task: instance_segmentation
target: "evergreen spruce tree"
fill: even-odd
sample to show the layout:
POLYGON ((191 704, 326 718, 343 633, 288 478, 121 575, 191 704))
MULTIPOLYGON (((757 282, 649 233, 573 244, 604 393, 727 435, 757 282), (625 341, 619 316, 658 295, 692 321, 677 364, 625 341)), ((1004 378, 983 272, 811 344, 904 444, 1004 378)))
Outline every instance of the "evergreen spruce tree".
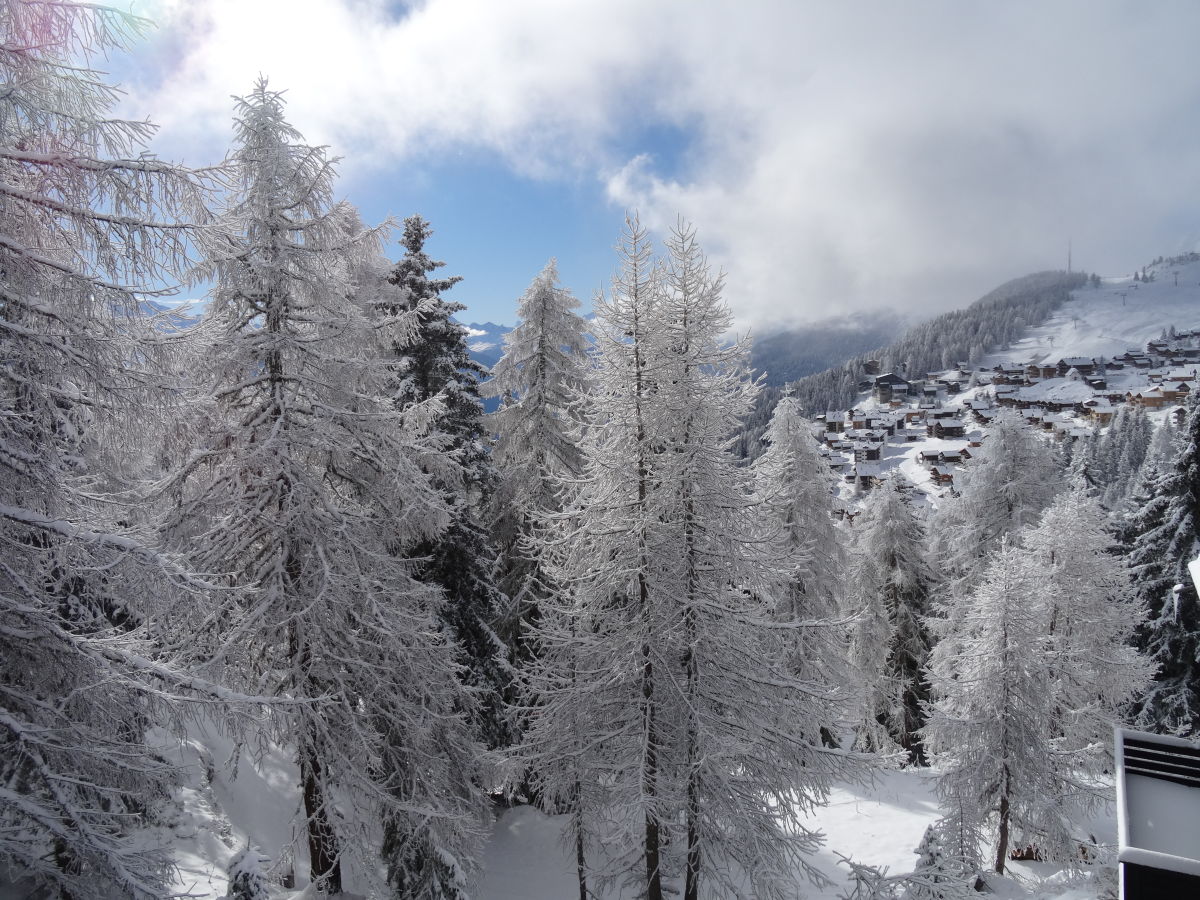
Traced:
POLYGON ((1122 405, 1115 415, 1097 451, 1098 455, 1103 461, 1103 472, 1099 482, 1104 485, 1102 499, 1110 509, 1117 509, 1123 505, 1133 487, 1140 469, 1146 457, 1153 432, 1153 428, 1143 408, 1122 405))
POLYGON ((975 878, 975 867, 971 858, 964 859, 956 847, 954 825, 946 819, 942 819, 928 826, 916 850, 918 862, 910 879, 910 885, 903 896, 905 900, 967 900, 971 895, 971 884, 975 878))
POLYGON ((493 538, 501 551, 501 587, 511 604, 503 632, 517 659, 527 657, 526 632, 536 628, 539 602, 546 593, 546 574, 527 548, 536 519, 543 514, 561 512, 560 480, 580 475, 582 467, 577 432, 582 423, 582 405, 586 387, 586 323, 576 312, 580 303, 559 283, 556 263, 552 259, 526 290, 518 303, 518 325, 504 337, 505 352, 493 369, 493 377, 480 388, 485 396, 505 398, 501 408, 487 419, 497 438, 492 458, 500 474, 500 487, 492 497, 490 512, 493 538))
POLYGON ((924 724, 928 689, 924 674, 931 642, 924 623, 935 578, 924 556, 925 532, 910 503, 911 484, 899 472, 871 497, 855 526, 856 540, 850 566, 851 573, 847 609, 859 617, 851 630, 851 661, 863 679, 863 697, 859 719, 859 745, 868 750, 886 750, 897 745, 907 753, 910 764, 926 765, 925 752, 918 733, 924 724))
POLYGON ((1137 645, 1158 667, 1157 676, 1138 706, 1138 723, 1147 728, 1192 736, 1200 732, 1200 602, 1187 565, 1200 554, 1198 535, 1200 524, 1200 402, 1195 391, 1189 399, 1187 423, 1174 443, 1174 458, 1159 462, 1159 451, 1151 450, 1131 511, 1120 527, 1135 596, 1147 616, 1137 635, 1137 645))
POLYGON ((258 849, 248 845, 245 849, 236 854, 229 864, 229 888, 225 900, 271 900, 267 880, 262 868, 262 859, 258 849))
POLYGON ((479 820, 487 813, 476 780, 480 756, 465 719, 473 703, 457 682, 452 648, 436 633, 441 591, 415 578, 411 548, 434 539, 449 524, 450 510, 421 461, 437 459, 437 438, 428 434, 429 409, 398 410, 386 393, 389 374, 375 340, 381 332, 393 345, 413 330, 410 314, 370 321, 354 298, 353 275, 379 251, 377 232, 355 233, 357 212, 331 200, 334 166, 286 122, 282 97, 262 81, 237 105, 236 144, 231 160, 237 183, 224 216, 205 241, 206 260, 197 273, 214 281, 209 313, 196 333, 209 393, 195 402, 205 420, 204 440, 168 483, 178 500, 169 533, 201 572, 226 573, 227 603, 194 641, 230 677, 264 687, 293 702, 274 708, 273 738, 296 749, 311 877, 329 895, 343 891, 343 860, 356 858, 363 878, 375 869, 373 836, 381 820, 389 839, 389 875, 418 873, 428 889, 404 897, 460 897, 472 864, 479 820))
POLYGON ((418 215, 404 219, 401 243, 406 251, 391 273, 390 281, 403 291, 394 312, 409 311, 415 316, 415 327, 404 347, 394 347, 392 397, 400 409, 438 399, 443 409, 429 426, 442 436, 444 453, 457 465, 454 478, 434 477, 451 510, 449 527, 439 536, 416 547, 413 554, 427 559, 418 577, 444 591, 446 600, 441 613, 443 625, 460 650, 465 683, 475 694, 478 706, 475 721, 479 738, 492 748, 508 744, 513 738, 511 717, 504 699, 511 689, 512 670, 507 651, 494 629, 507 602, 496 581, 499 559, 480 518, 497 484, 497 475, 489 454, 489 442, 478 387, 488 370, 469 357, 466 329, 450 317, 466 308, 441 296, 462 277, 434 278, 430 275, 445 264, 430 257, 423 248, 432 231, 430 224, 418 215))
POLYGON ((144 828, 178 777, 148 734, 148 727, 166 721, 171 693, 198 684, 158 642, 175 638, 173 610, 206 602, 202 592, 183 593, 188 581, 172 558, 150 550, 154 538, 139 527, 116 473, 136 427, 161 417, 163 380, 140 301, 178 276, 190 222, 202 220, 205 192, 196 174, 139 152, 154 126, 111 117, 117 91, 94 64, 125 45, 149 23, 128 13, 94 4, 8 0, 0 5, 0 278, 0 632, 0 870, 17 895, 153 900, 169 894, 170 853, 144 828))

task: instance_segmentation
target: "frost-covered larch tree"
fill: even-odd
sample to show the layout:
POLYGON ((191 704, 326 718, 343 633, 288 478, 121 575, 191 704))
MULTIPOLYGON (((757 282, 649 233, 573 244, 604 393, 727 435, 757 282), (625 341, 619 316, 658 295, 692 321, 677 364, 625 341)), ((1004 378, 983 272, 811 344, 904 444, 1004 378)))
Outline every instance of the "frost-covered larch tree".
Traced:
MULTIPOLYGON (((569 835, 575 846, 581 900, 592 897, 592 867, 587 857, 589 846, 618 829, 629 847, 615 874, 644 885, 647 897, 663 897, 663 777, 659 760, 662 729, 651 640, 649 499, 651 490, 648 405, 654 382, 648 368, 658 278, 649 235, 631 219, 617 249, 623 265, 614 278, 612 299, 597 298, 592 426, 581 449, 582 475, 563 487, 569 495, 563 512, 548 517, 530 549, 555 588, 544 598, 534 639, 536 650, 521 679, 525 706, 538 707, 523 736, 520 757, 531 769, 533 783, 545 809, 570 811, 569 835), (595 532, 601 543, 589 549, 584 529, 595 532), (593 501, 605 485, 611 493, 600 506, 593 501), (621 804, 630 803, 626 820, 621 818, 621 804), (619 829, 604 820, 613 816, 619 829)), ((594 874, 603 881, 615 873, 601 871, 594 874)))
POLYGON ((526 545, 538 516, 561 511, 560 479, 579 475, 582 465, 577 443, 586 383, 587 323, 578 315, 579 301, 560 284, 556 264, 552 259, 524 292, 517 307, 518 325, 504 337, 505 353, 493 368, 493 377, 480 388, 485 396, 503 398, 502 406, 486 420, 497 437, 492 459, 500 475, 500 484, 491 501, 492 536, 501 554, 501 587, 510 601, 504 632, 517 660, 528 655, 525 632, 537 624, 539 600, 546 594, 546 575, 526 545))
POLYGON ((743 343, 721 341, 731 322, 720 296, 721 280, 711 276, 690 229, 680 225, 668 239, 668 258, 655 270, 645 232, 633 220, 622 241, 623 267, 610 298, 598 301, 591 427, 583 438, 584 472, 570 506, 560 518, 564 533, 548 530, 540 541, 562 600, 546 604, 549 622, 578 617, 577 631, 551 631, 545 659, 569 661, 577 677, 549 695, 526 740, 553 773, 560 752, 574 752, 589 775, 604 773, 605 810, 601 841, 629 850, 606 875, 620 877, 652 900, 676 890, 693 900, 704 890, 732 890, 735 870, 749 877, 755 897, 792 896, 797 870, 819 877, 805 857, 820 841, 796 816, 819 801, 846 757, 822 748, 819 727, 825 692, 789 671, 788 623, 779 623, 765 595, 783 564, 762 551, 749 473, 732 458, 731 439, 757 388, 745 376, 743 343), (573 749, 554 739, 572 721, 583 721, 589 741, 573 749))
POLYGON ((1136 599, 1147 616, 1137 635, 1137 646, 1159 667, 1154 681, 1139 703, 1138 722, 1146 728, 1194 735, 1200 732, 1200 601, 1187 567, 1200 553, 1200 402, 1195 391, 1189 399, 1186 425, 1175 438, 1173 458, 1161 459, 1162 450, 1154 445, 1133 500, 1135 506, 1119 527, 1136 599))
POLYGON ((507 649, 494 630, 507 602, 496 581, 499 560, 481 518, 497 483, 478 385, 489 373, 469 355, 466 328, 450 318, 466 307, 441 296, 461 280, 460 276, 436 278, 431 275, 445 264, 428 256, 423 246, 434 231, 420 215, 404 219, 401 243, 406 251, 389 278, 403 293, 397 311, 410 310, 417 320, 410 341, 393 351, 391 395, 401 409, 438 398, 443 408, 429 426, 441 435, 445 454, 456 464, 454 478, 434 477, 450 508, 450 524, 442 534, 416 548, 415 554, 425 558, 419 577, 446 592, 441 616, 448 633, 460 649, 463 679, 477 697, 478 710, 474 718, 480 739, 493 748, 512 741, 512 721, 504 700, 513 680, 507 649))
POLYGON ((939 789, 950 810, 980 820, 995 814, 998 830, 994 870, 1002 874, 1010 842, 1033 845, 1048 859, 1071 862, 1079 857, 1071 828, 1072 817, 1105 799, 1102 774, 1108 764, 1107 747, 1113 727, 1149 677, 1149 666, 1128 643, 1141 615, 1126 595, 1126 580, 1118 558, 1112 554, 1103 509, 1082 485, 1058 496, 1036 525, 1019 534, 1020 546, 1006 538, 931 659, 930 679, 935 697, 925 735, 944 769, 939 789))
POLYGON ((930 560, 939 578, 927 624, 934 643, 962 630, 953 620, 969 606, 968 598, 1003 539, 1015 540, 1022 529, 1034 523, 1062 486, 1064 480, 1052 451, 1016 412, 1004 411, 995 419, 980 451, 976 453, 968 470, 963 474, 961 494, 939 507, 929 524, 930 560))
POLYGON ((231 676, 292 701, 274 709, 274 739, 296 748, 304 830, 312 877, 330 895, 343 891, 343 860, 358 857, 358 876, 369 877, 381 819, 393 842, 387 857, 389 879, 409 889, 405 897, 460 896, 471 866, 482 803, 475 781, 478 752, 465 717, 473 703, 458 683, 453 649, 437 632, 442 593, 417 579, 411 549, 438 536, 450 520, 448 506, 419 461, 437 458, 427 427, 430 410, 398 410, 387 395, 387 359, 375 336, 399 340, 412 329, 406 313, 369 320, 356 300, 351 276, 378 251, 377 232, 354 233, 358 214, 346 204, 332 204, 333 164, 286 123, 283 98, 260 80, 235 109, 234 189, 221 223, 205 241, 206 259, 196 274, 214 281, 209 312, 197 333, 209 396, 196 399, 209 431, 169 483, 177 499, 169 534, 201 571, 225 575, 229 588, 225 605, 195 641, 231 676))
POLYGON ((936 763, 942 766, 938 792, 949 813, 978 821, 994 818, 997 829, 993 870, 1003 873, 1012 839, 1036 843, 1048 836, 1058 838, 1062 830, 1059 786, 1050 748, 1053 683, 1042 605, 1038 602, 1040 574, 1032 556, 1003 537, 944 639, 933 650, 929 675, 934 699, 924 737, 936 763))
POLYGON ((119 92, 93 64, 123 46, 148 23, 125 12, 93 4, 7 0, 0 5, 0 291, 0 867, 18 895, 152 900, 169 894, 170 854, 144 826, 169 795, 176 775, 146 730, 166 718, 167 695, 196 682, 154 640, 171 636, 169 612, 188 580, 171 560, 148 549, 154 541, 136 527, 137 517, 123 498, 118 468, 134 426, 159 415, 162 384, 147 323, 140 318, 140 299, 178 276, 189 225, 202 219, 205 194, 196 174, 139 152, 154 127, 111 117, 119 92))
POLYGON ((927 764, 919 732, 924 724, 928 689, 925 673, 931 643, 925 623, 934 582, 933 572, 925 556, 926 534, 911 504, 912 485, 899 472, 871 496, 854 526, 855 540, 849 568, 847 610, 856 616, 850 634, 851 662, 863 686, 859 710, 858 743, 863 749, 877 751, 899 746, 914 766, 927 764))
POLYGON ((1024 533, 1023 543, 1040 569, 1039 600, 1044 606, 1045 627, 1051 654, 1053 700, 1052 717, 1052 752, 1063 761, 1061 775, 1071 800, 1081 807, 1102 795, 1097 777, 1108 764, 1112 728, 1123 721, 1130 701, 1142 695, 1154 668, 1132 645, 1134 636, 1146 613, 1130 594, 1128 574, 1112 542, 1105 509, 1083 484, 1076 484, 1056 497, 1037 525, 1024 533))
POLYGON ((998 548, 1001 538, 1014 536, 1023 528, 1035 522, 1060 488, 1062 480, 1053 455, 1045 444, 1017 413, 1005 410, 994 421, 981 448, 962 477, 960 495, 942 506, 930 524, 931 556, 943 575, 949 592, 963 595, 973 586, 987 557, 998 548))
MULTIPOLYGON (((766 448, 752 465, 761 537, 773 558, 781 563, 765 593, 782 621, 809 622, 809 626, 796 630, 791 639, 793 669, 813 681, 831 686, 848 684, 850 672, 845 668, 847 629, 831 624, 840 615, 847 558, 842 535, 833 520, 837 481, 827 462, 820 454, 812 422, 802 415, 797 400, 785 395, 776 406, 763 437, 766 448)), ((826 741, 832 743, 844 706, 830 701, 824 708, 822 724, 826 741)))

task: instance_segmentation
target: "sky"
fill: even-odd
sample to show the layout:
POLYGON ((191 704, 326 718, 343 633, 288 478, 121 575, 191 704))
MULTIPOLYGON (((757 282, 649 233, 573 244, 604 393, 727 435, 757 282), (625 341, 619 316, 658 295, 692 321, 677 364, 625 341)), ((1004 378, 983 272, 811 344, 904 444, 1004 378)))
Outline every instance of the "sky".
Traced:
POLYGON ((517 299, 550 258, 557 258, 562 281, 587 306, 618 266, 613 248, 630 211, 662 239, 681 218, 695 227, 739 326, 758 333, 885 307, 918 318, 965 305, 1011 277, 1066 266, 1069 243, 1075 268, 1111 275, 1131 272, 1156 257, 1200 248, 1200 67, 1195 64, 1200 5, 1192 0, 1044 0, 1015 3, 747 0, 133 0, 133 10, 156 21, 156 29, 106 66, 126 92, 120 112, 158 124, 152 151, 196 166, 220 160, 230 145, 233 96, 247 94, 260 74, 287 97, 289 121, 340 160, 339 194, 359 207, 368 222, 421 213, 436 231, 426 248, 465 280, 449 295, 467 305, 466 321, 514 323, 517 299))

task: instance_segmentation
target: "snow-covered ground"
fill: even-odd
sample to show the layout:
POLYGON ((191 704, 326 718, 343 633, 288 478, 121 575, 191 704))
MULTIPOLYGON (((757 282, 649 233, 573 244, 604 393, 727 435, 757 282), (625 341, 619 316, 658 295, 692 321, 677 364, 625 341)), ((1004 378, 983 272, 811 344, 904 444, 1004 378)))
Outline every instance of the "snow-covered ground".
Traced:
MULTIPOLYGON (((304 848, 299 836, 296 770, 286 755, 276 750, 257 762, 243 755, 234 775, 227 765, 234 754, 234 742, 210 728, 202 728, 179 750, 192 776, 181 793, 182 807, 163 835, 175 844, 178 869, 174 887, 196 900, 216 900, 225 894, 227 865, 236 852, 251 842, 268 858, 268 869, 277 869, 282 855, 297 854, 298 887, 303 887, 304 848)), ((911 770, 879 772, 871 785, 836 785, 827 803, 806 817, 805 825, 825 833, 825 845, 812 861, 833 883, 819 888, 797 878, 803 896, 811 900, 836 900, 848 886, 848 870, 839 861, 839 854, 898 875, 912 871, 917 861, 915 850, 927 826, 939 817, 933 771, 911 770)), ((564 817, 549 816, 528 805, 501 810, 493 826, 481 861, 483 870, 472 894, 474 900, 564 900, 578 895, 572 850, 563 841, 564 817)), ((1011 862, 1008 876, 988 882, 997 897, 1027 900, 1085 900, 1099 896, 1096 887, 1085 879, 1068 877, 1059 867, 1040 863, 1011 862)), ((1092 834, 1103 845, 1116 846, 1116 825, 1111 807, 1079 826, 1080 838, 1092 834)), ((272 896, 297 900, 308 893, 277 889, 272 896)), ((596 900, 629 900, 618 888, 596 900)))
MULTIPOLYGON (((807 818, 806 824, 825 833, 827 842, 814 861, 833 883, 820 889, 798 879, 802 895, 809 900, 836 900, 848 887, 848 869, 839 863, 838 853, 898 875, 911 872, 917 862, 915 851, 927 826, 939 817, 934 774, 926 769, 883 772, 867 787, 840 785, 833 790, 828 803, 807 818)), ((483 862, 483 874, 474 896, 479 900, 559 900, 579 896, 572 856, 562 840, 562 820, 526 806, 505 811, 496 822, 483 862)), ((996 897, 1047 900, 1083 900, 1098 897, 1098 888, 1085 876, 1069 876, 1056 865, 1013 861, 1005 878, 992 878, 989 883, 996 897)), ((1094 835, 1100 843, 1116 847, 1116 827, 1111 808, 1080 826, 1080 836, 1094 835)), ((616 890, 596 900, 627 900, 616 890)))

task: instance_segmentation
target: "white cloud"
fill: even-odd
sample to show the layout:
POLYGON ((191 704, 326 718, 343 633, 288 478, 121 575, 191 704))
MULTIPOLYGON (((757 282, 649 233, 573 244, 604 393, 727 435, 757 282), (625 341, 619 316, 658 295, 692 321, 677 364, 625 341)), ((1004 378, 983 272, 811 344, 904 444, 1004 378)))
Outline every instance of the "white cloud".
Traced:
POLYGON ((501 154, 517 170, 535 177, 593 172, 616 206, 637 206, 650 225, 669 225, 680 212, 695 223, 711 256, 729 275, 727 294, 742 321, 803 319, 883 305, 937 309, 971 300, 1008 277, 1064 264, 1067 238, 1074 239, 1076 263, 1107 272, 1174 251, 1196 231, 1200 80, 1191 43, 1200 29, 1200 4, 1060 1, 1041 4, 708 2, 607 0, 431 0, 402 15, 381 0, 160 0, 156 11, 165 27, 146 53, 168 69, 167 77, 133 84, 130 106, 163 126, 165 154, 199 161, 221 154, 227 141, 231 94, 245 93, 260 72, 288 91, 290 118, 311 140, 326 142, 364 167, 465 148, 501 154), (685 128, 697 138, 683 172, 657 173, 649 160, 616 158, 624 130, 660 121, 685 128))

